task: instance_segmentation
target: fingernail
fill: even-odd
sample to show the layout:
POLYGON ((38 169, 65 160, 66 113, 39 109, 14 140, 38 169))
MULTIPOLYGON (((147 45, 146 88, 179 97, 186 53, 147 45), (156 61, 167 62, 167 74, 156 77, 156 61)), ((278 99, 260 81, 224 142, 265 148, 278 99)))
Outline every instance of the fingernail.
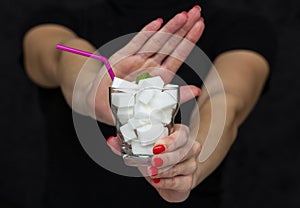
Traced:
POLYGON ((201 11, 201 7, 199 5, 195 5, 193 8, 197 9, 201 11))
POLYGON ((106 139, 106 143, 109 143, 110 140, 114 138, 114 136, 111 136, 106 139))
POLYGON ((182 14, 184 14, 187 18, 188 16, 188 15, 186 11, 183 11, 182 14))
POLYGON ((163 23, 163 19, 162 18, 158 18, 157 21, 160 21, 158 22, 163 23))
POLYGON ((156 176, 158 173, 158 169, 152 166, 148 168, 148 174, 151 176, 156 176))
POLYGON ((153 158, 152 163, 153 161, 153 166, 155 167, 159 167, 163 165, 163 160, 160 158, 153 158))
POLYGON ((197 96, 198 96, 202 93, 201 89, 198 89, 197 92, 197 96))
POLYGON ((158 178, 154 178, 156 179, 152 179, 153 183, 157 183, 156 184, 160 182, 160 179, 158 178))
POLYGON ((162 144, 158 145, 157 145, 153 147, 153 154, 159 154, 165 151, 165 149, 164 145, 160 145, 162 144))

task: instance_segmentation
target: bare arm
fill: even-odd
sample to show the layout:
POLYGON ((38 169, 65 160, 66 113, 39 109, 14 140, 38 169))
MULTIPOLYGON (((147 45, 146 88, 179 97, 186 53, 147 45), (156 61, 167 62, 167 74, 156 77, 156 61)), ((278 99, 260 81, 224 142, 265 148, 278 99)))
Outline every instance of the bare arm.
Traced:
MULTIPOLYGON (((59 43, 86 51, 93 52, 97 51, 89 42, 77 36, 74 32, 67 28, 59 25, 51 24, 47 24, 34 27, 28 31, 24 38, 24 55, 25 67, 29 77, 37 84, 44 87, 60 87, 68 104, 76 111, 82 114, 91 116, 102 122, 109 124, 113 124, 113 120, 109 104, 108 88, 112 81, 107 74, 99 81, 97 76, 100 71, 107 70, 100 64, 91 64, 88 69, 81 73, 80 72, 88 58, 56 50, 55 46, 59 43), (75 84, 76 82, 76 92, 74 95, 75 84), (81 78, 78 82, 79 73, 81 78)), ((202 33, 204 27, 203 23, 200 19, 200 7, 195 7, 189 11, 190 16, 185 12, 178 13, 168 22, 162 27, 163 20, 159 18, 146 25, 128 44, 113 55, 110 59, 113 60, 117 57, 122 57, 121 61, 112 64, 115 73, 118 77, 122 77, 140 69, 155 67, 160 68, 164 67, 176 73, 182 63, 178 61, 169 68, 165 67, 176 61, 172 57, 168 58, 170 54, 161 55, 159 50, 167 48, 170 53, 186 49, 178 42, 170 39, 171 36, 164 34, 173 34, 179 37, 189 36, 192 42, 198 41, 202 33)), ((193 91, 185 98, 185 101, 199 95, 199 89, 194 86, 188 86, 182 90, 193 91)))
MULTIPOLYGON (((162 159, 164 165, 157 167, 160 169, 171 166, 173 167, 165 171, 158 170, 158 174, 151 178, 160 178, 159 182, 156 180, 149 180, 163 198, 168 201, 173 202, 184 201, 189 195, 191 190, 198 185, 209 175, 218 167, 228 152, 237 135, 238 128, 253 108, 261 93, 269 72, 269 67, 266 60, 260 55, 251 51, 238 50, 236 51, 229 51, 218 56, 214 63, 221 80, 222 80, 225 93, 225 97, 221 90, 212 87, 215 91, 209 96, 206 88, 204 87, 199 101, 199 108, 194 111, 190 120, 197 120, 198 114, 194 112, 200 112, 200 124, 191 122, 190 132, 184 128, 177 127, 177 132, 157 142, 159 145, 163 144, 165 148, 164 152, 153 157, 162 159), (221 133, 220 138, 215 138, 217 129, 212 129, 213 133, 208 135, 209 130, 211 126, 212 112, 212 104, 214 111, 220 111, 221 115, 226 110, 225 124, 224 129, 221 133), (188 143, 189 134, 196 135, 196 140, 191 147, 188 143), (218 108, 224 103, 224 99, 226 103, 225 109, 218 108), (176 161, 176 158, 182 158, 180 162, 176 161), (182 155, 184 151, 188 154, 182 155)), ((215 128, 223 127, 217 118, 214 122, 215 128)), ((214 78, 211 81, 207 81, 206 86, 210 85, 214 86, 214 78)))
MULTIPOLYGON (((251 51, 239 50, 224 53, 217 57, 214 64, 222 80, 225 92, 226 104, 226 112, 225 127, 223 133, 215 150, 207 160, 199 164, 199 171, 200 177, 197 178, 197 183, 201 182, 206 177, 221 163, 229 150, 237 135, 238 129, 239 127, 246 118, 253 108, 258 100, 263 88, 269 73, 269 66, 266 60, 261 55, 251 51)), ((223 96, 217 93, 208 98, 206 89, 203 90, 203 100, 201 99, 198 101, 204 103, 200 104, 201 123, 197 139, 201 144, 205 144, 205 141, 210 139, 207 135, 211 118, 211 104, 213 99, 217 106, 217 104, 225 98, 223 96)), ((202 151, 206 151, 207 146, 204 145, 202 151)), ((200 153, 199 159, 202 161, 201 155, 200 153)))
POLYGON ((40 25, 33 28, 27 32, 24 38, 23 44, 25 60, 25 68, 29 77, 37 84, 46 87, 60 87, 62 79, 60 76, 66 73, 75 73, 74 76, 69 76, 70 78, 75 77, 79 70, 75 69, 71 71, 63 72, 65 68, 59 69, 61 68, 60 64, 65 61, 75 66, 80 69, 80 68, 86 60, 87 58, 83 57, 75 56, 71 54, 59 52, 55 47, 57 43, 62 43, 71 46, 76 46, 88 51, 93 52, 96 50, 91 44, 86 41, 79 38, 74 32, 67 28, 59 25, 49 24, 40 25))
MULTIPOLYGON (((68 104, 71 106, 72 102, 72 95, 75 82, 83 64, 87 61, 87 58, 68 53, 64 53, 56 49, 55 47, 57 43, 62 43, 67 46, 80 48, 87 51, 94 52, 95 48, 88 42, 77 36, 74 32, 67 28, 59 25, 49 24, 37 26, 28 31, 24 38, 23 44, 25 68, 29 77, 37 84, 43 87, 53 88, 54 87, 61 87, 63 93, 68 104)), ((84 114, 88 114, 85 100, 87 95, 86 90, 98 72, 99 68, 93 68, 86 75, 85 81, 81 83, 82 92, 81 90, 82 103, 77 105, 82 107, 78 111, 84 114)))

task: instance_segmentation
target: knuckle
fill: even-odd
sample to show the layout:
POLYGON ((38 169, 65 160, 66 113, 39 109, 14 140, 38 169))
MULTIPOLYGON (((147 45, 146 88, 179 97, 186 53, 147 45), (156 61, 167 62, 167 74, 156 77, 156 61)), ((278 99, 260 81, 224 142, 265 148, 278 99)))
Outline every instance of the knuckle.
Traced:
POLYGON ((170 158, 169 154, 165 154, 167 155, 161 155, 161 159, 163 160, 163 164, 164 166, 168 166, 172 164, 170 164, 171 162, 171 156, 170 158))
POLYGON ((194 145, 195 153, 198 154, 199 154, 202 148, 201 144, 199 142, 195 141, 194 145))
POLYGON ((178 153, 176 157, 176 162, 178 162, 184 160, 186 156, 187 156, 189 151, 185 148, 180 148, 178 151, 178 153))
POLYGON ((174 177, 178 175, 178 166, 176 165, 172 168, 171 168, 170 172, 172 173, 170 173, 171 177, 174 177))
POLYGON ((191 168, 192 172, 195 172, 197 168, 197 163, 196 159, 193 159, 191 162, 191 168))
POLYGON ((170 187, 174 189, 178 188, 177 187, 177 184, 175 176, 174 178, 173 176, 170 180, 170 187))

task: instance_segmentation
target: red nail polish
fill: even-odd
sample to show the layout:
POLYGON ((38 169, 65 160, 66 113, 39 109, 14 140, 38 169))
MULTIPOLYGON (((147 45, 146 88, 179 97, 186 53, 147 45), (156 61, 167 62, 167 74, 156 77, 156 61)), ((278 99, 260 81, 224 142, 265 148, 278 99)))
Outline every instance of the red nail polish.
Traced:
POLYGON ((152 179, 153 183, 157 183, 156 184, 160 182, 160 179, 158 178, 154 178, 156 179, 152 179))
POLYGON ((200 96, 202 92, 200 88, 199 90, 198 88, 197 93, 197 94, 195 95, 200 96))
POLYGON ((158 18, 157 21, 160 21, 158 22, 163 23, 163 19, 162 18, 158 18))
POLYGON ((153 154, 159 154, 165 151, 165 149, 164 145, 157 145, 153 147, 153 154))
POLYGON ((158 169, 154 167, 149 167, 149 170, 148 168, 149 173, 148 174, 153 177, 154 176, 158 175, 158 169))
POLYGON ((163 160, 160 158, 153 158, 152 162, 153 160, 153 166, 155 167, 159 167, 163 165, 163 160))
POLYGON ((187 18, 188 16, 188 15, 186 11, 183 11, 182 14, 184 14, 187 18))
POLYGON ((197 9, 201 11, 201 7, 199 5, 195 5, 193 8, 197 9))
POLYGON ((114 136, 110 136, 110 137, 106 139, 107 144, 111 139, 116 138, 114 136))

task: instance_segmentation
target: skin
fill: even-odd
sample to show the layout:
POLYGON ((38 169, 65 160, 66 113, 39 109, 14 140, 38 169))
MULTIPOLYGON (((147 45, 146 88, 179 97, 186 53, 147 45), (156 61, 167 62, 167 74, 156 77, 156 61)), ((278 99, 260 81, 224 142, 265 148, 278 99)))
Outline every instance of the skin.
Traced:
MULTIPOLYGON (((202 86, 202 93, 198 102, 199 111, 201 115, 201 125, 188 127, 177 123, 172 134, 159 140, 155 145, 162 145, 165 150, 153 157, 153 164, 148 169, 150 176, 144 176, 158 192, 163 199, 170 202, 180 202, 187 199, 192 189, 198 185, 211 173, 215 170, 225 157, 236 137, 238 129, 254 106, 258 99, 268 75, 269 67, 267 61, 259 54, 252 51, 241 50, 223 52, 214 60, 214 64, 224 85, 226 104, 226 116, 225 127, 219 142, 215 149, 207 160, 200 162, 199 158, 204 142, 209 139, 207 135, 211 119, 211 105, 212 101, 218 105, 225 98, 217 91, 209 97, 206 88, 202 86), (189 139, 191 133, 197 136, 195 142, 189 139), (163 162, 157 167, 157 159, 163 162)), ((107 88, 111 85, 111 80, 106 73, 99 84, 98 74, 106 68, 97 65, 84 74, 84 81, 79 82, 77 93, 82 99, 72 104, 74 85, 80 70, 88 58, 55 50, 55 44, 60 43, 72 47, 92 52, 96 50, 89 42, 78 37, 73 31, 59 25, 40 25, 29 30, 24 38, 24 58, 25 66, 28 76, 38 85, 49 88, 60 87, 68 104, 79 113, 92 116, 98 120, 113 125, 113 120, 109 105, 107 88), (94 109, 97 115, 91 114, 94 109)), ((163 25, 162 19, 154 20, 144 27, 129 43, 110 58, 110 62, 113 63, 113 69, 117 76, 122 78, 138 69, 152 67, 163 69, 158 72, 166 82, 172 78, 167 72, 176 72, 183 63, 171 56, 175 54, 180 56, 183 61, 194 46, 183 41, 179 43, 170 37, 166 38, 161 32, 165 32, 186 38, 192 43, 196 43, 201 36, 204 29, 204 21, 201 16, 200 7, 196 6, 189 11, 177 14, 167 23, 163 25), (162 55, 160 51, 164 51, 168 55, 162 55), (114 61, 126 56, 120 61, 114 61)), ((181 103, 200 95, 201 90, 194 86, 189 85, 181 88, 181 103)), ((115 137, 111 137, 107 143, 115 153, 119 154, 119 144, 115 137)))

